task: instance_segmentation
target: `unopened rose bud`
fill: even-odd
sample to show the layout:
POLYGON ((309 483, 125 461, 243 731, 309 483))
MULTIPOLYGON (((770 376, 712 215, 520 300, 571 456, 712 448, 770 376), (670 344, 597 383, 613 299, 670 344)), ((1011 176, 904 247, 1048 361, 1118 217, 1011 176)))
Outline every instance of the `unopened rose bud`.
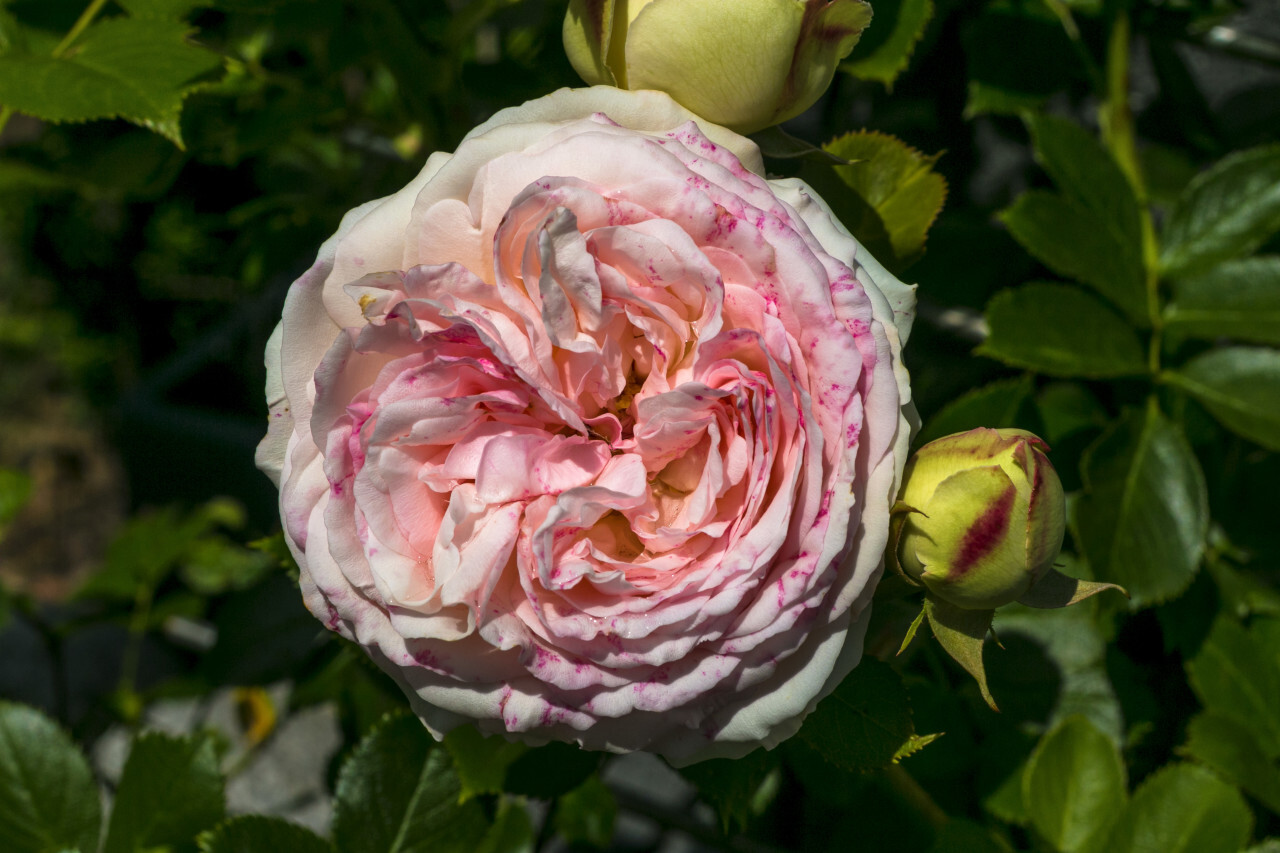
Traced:
POLYGON ((1048 446, 1038 437, 1022 430, 981 428, 935 440, 921 448, 908 464, 895 522, 896 558, 903 572, 939 599, 969 610, 990 610, 1020 598, 1051 569, 1063 541, 1065 525, 1064 493, 1059 478, 1045 454, 1048 446))
POLYGON ((575 69, 590 84, 604 84, 632 90, 661 89, 697 115, 746 134, 784 121, 806 110, 829 86, 839 61, 848 55, 871 19, 871 7, 861 0, 572 0, 564 24, 564 46, 575 69))

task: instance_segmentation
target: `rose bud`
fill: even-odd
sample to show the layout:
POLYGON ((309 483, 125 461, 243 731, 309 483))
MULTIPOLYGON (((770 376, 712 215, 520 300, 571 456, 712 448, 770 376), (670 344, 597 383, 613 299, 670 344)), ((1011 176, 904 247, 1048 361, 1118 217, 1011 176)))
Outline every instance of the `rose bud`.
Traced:
POLYGON ((897 561, 904 574, 944 601, 966 609, 989 610, 1018 599, 1049 571, 1062 545, 1065 526, 1064 495, 1060 480, 1045 454, 1049 447, 1038 437, 1022 430, 980 428, 933 441, 920 449, 908 464, 895 520, 897 561))
POLYGON ((872 17, 870 5, 859 0, 583 0, 571 0, 563 31, 566 50, 575 69, 589 84, 605 84, 633 90, 652 89, 664 91, 694 113, 744 134, 793 118, 813 104, 829 85, 839 62, 849 54, 872 17))

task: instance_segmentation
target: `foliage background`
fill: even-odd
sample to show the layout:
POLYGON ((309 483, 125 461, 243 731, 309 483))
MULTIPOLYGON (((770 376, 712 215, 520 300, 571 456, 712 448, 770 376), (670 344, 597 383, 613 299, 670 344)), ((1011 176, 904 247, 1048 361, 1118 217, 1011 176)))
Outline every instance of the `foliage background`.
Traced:
POLYGON ((826 97, 787 130, 859 164, 835 167, 819 156, 771 158, 770 169, 810 179, 879 257, 920 287, 921 317, 907 353, 926 439, 977 425, 1027 427, 1045 436, 1072 502, 1066 571, 1126 585, 1131 601, 1103 596, 1067 611, 1001 611, 985 661, 1001 714, 986 708, 971 681, 924 635, 894 657, 919 603, 886 584, 869 641, 873 654, 789 743, 773 753, 674 772, 556 747, 527 750, 460 733, 434 748, 379 674, 303 611, 278 540, 273 489, 251 464, 263 422, 261 354, 288 286, 349 207, 404 186, 430 151, 449 148, 493 111, 577 82, 559 46, 561 2, 500 0, 126 0, 89 4, 93 22, 77 33, 86 6, 61 0, 3 0, 0 4, 0 103, 8 106, 0 147, 0 689, 0 832, 11 850, 394 850, 669 849, 684 843, 731 850, 1188 850, 1280 849, 1280 645, 1275 524, 1280 431, 1280 4, 1223 0, 880 0, 873 25, 826 97), (271 807, 278 817, 230 817, 225 792, 263 768, 292 722, 321 708, 332 727, 313 802, 271 807))

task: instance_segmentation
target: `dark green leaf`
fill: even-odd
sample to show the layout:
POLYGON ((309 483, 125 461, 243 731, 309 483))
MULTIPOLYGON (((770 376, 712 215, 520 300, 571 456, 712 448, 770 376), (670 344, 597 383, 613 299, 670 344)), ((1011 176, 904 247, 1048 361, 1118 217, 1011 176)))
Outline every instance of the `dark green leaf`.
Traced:
POLYGON ((1021 195, 1000 217, 1015 238, 1035 257, 1058 274, 1086 283, 1122 310, 1133 323, 1144 326, 1149 324, 1145 279, 1141 258, 1141 244, 1136 239, 1127 243, 1109 219, 1072 198, 1040 190, 1032 190, 1021 195))
POLYGON ((1077 288, 1049 283, 1032 283, 996 294, 987 307, 986 315, 991 335, 978 349, 978 353, 1012 365, 1056 376, 1111 377, 1139 375, 1147 371, 1143 347, 1136 333, 1126 321, 1093 296, 1077 288))
POLYGON ((524 744, 509 742, 498 736, 483 736, 475 727, 463 725, 454 729, 445 737, 443 744, 451 755, 462 789, 462 801, 478 794, 497 794, 502 792, 508 767, 528 750, 524 744))
POLYGON ((1008 853, 1009 848, 996 840, 984 826, 961 819, 954 819, 949 821, 939 829, 929 853, 1008 853))
POLYGON ((139 18, 155 18, 175 20, 181 19, 196 6, 215 6, 215 0, 117 0, 120 6, 126 9, 131 16, 139 18))
POLYGON ((734 825, 740 830, 745 829, 752 818, 763 813, 779 789, 779 756, 775 753, 758 748, 740 760, 716 759, 700 762, 681 769, 682 774, 696 785, 699 791, 716 809, 726 832, 734 825))
POLYGON ((472 853, 487 832, 487 822, 477 802, 459 803, 462 789, 447 751, 437 747, 417 717, 402 715, 389 718, 359 744, 340 772, 335 794, 332 838, 341 853, 472 853))
POLYGON ((1219 617, 1195 657, 1187 663, 1189 681, 1198 698, 1208 711, 1235 721, 1253 731, 1267 759, 1280 758, 1280 644, 1261 628, 1268 620, 1259 620, 1248 632, 1229 617, 1219 617))
POLYGON ((909 699, 900 677, 891 667, 869 656, 864 656, 859 664, 828 697, 822 700, 801 728, 800 736, 832 764, 849 771, 864 771, 885 767, 892 763, 894 755, 913 733, 909 699))
POLYGON ((255 815, 244 815, 224 822, 215 829, 199 836, 199 848, 202 853, 331 853, 332 848, 328 842, 303 827, 278 818, 255 815))
POLYGON ((43 853, 65 849, 96 850, 99 838, 101 813, 98 791, 85 758, 56 724, 34 709, 0 701, 0 835, 5 841, 4 849, 9 853, 43 853))
POLYGON ((1268 758, 1252 729, 1226 716, 1210 711, 1193 717, 1188 726, 1188 738, 1182 752, 1189 757, 1213 769, 1257 799, 1274 812, 1280 813, 1280 768, 1268 758))
POLYGON ((116 17, 99 22, 87 29, 70 50, 59 59, 44 55, 11 53, 0 57, 0 103, 37 118, 58 122, 120 117, 157 131, 181 147, 179 116, 183 100, 199 79, 220 67, 221 57, 186 40, 191 28, 176 20, 116 17))
POLYGON ((1170 215, 1163 234, 1162 268, 1167 275, 1185 275, 1206 270, 1219 262, 1248 255, 1280 229, 1280 145, 1272 145, 1235 153, 1223 159, 1193 180, 1170 215))
POLYGON ((1017 6, 989 7, 989 11, 971 18, 962 35, 970 83, 970 99, 965 112, 970 115, 986 110, 1017 112, 1032 106, 1067 85, 1078 73, 1078 59, 1059 21, 1041 5, 1021 4, 1017 6))
POLYGON ((1040 418, 1045 427, 1044 438, 1054 445, 1066 438, 1086 430, 1104 428, 1109 421, 1106 410, 1091 391, 1082 384, 1069 382, 1055 382, 1046 386, 1036 397, 1040 418))
POLYGON ((219 769, 215 741, 210 737, 195 735, 180 738, 150 731, 136 738, 124 767, 107 832, 104 853, 133 853, 140 849, 185 844, 221 821, 225 813, 224 782, 219 769))
POLYGON ((508 793, 549 799, 564 795, 578 786, 599 769, 602 756, 598 753, 586 751, 572 744, 553 742, 527 751, 509 765, 505 786, 508 793))
POLYGON ((934 13, 933 0, 876 0, 874 26, 869 32, 874 39, 880 32, 887 31, 887 36, 874 42, 865 35, 847 62, 840 66, 841 70, 861 79, 880 81, 888 86, 906 69, 912 54, 934 13))
POLYGON ((600 848, 607 848, 611 842, 618 808, 615 797, 596 774, 577 788, 561 797, 555 816, 555 828, 570 844, 581 843, 600 848))
POLYGON ((1185 589, 1194 576, 1203 550, 1208 522, 1206 486, 1199 465, 1180 430, 1151 405, 1142 411, 1130 411, 1090 448, 1082 466, 1085 490, 1075 505, 1075 531, 1096 579, 1121 585, 1129 592, 1134 606, 1143 607, 1169 599, 1185 589))
MULTIPOLYGON (((894 253, 904 266, 923 253, 927 233, 944 204, 947 193, 946 181, 933 167, 939 155, 925 156, 895 137, 872 131, 859 131, 840 136, 825 145, 823 149, 845 160, 853 161, 850 165, 833 167, 839 177, 873 209, 885 229, 894 253)), ((850 225, 856 235, 858 230, 850 225)))
POLYGON ((1104 849, 1110 853, 1138 853, 1142 851, 1159 851, 1163 853, 1237 853, 1248 841, 1252 832, 1253 816, 1239 791, 1206 769, 1191 764, 1177 764, 1164 767, 1149 777, 1136 791, 1129 805, 1108 835, 1104 849))
POLYGON ((1085 717, 1074 716, 1066 719, 1043 737, 1031 757, 1023 776, 1024 794, 1033 827, 1054 849, 1068 853, 1082 849, 1090 837, 1105 829, 1128 798, 1125 769, 1117 746, 1085 717))
POLYGON ((1210 351, 1194 359, 1179 370, 1165 374, 1169 382, 1185 391, 1201 403, 1227 428, 1272 450, 1280 450, 1280 350, 1260 348, 1230 347, 1210 351))
MULTIPOLYGON (((1119 744, 1124 736, 1124 718, 1114 690, 1107 674, 1105 661, 1107 642, 1088 603, 1055 610, 1039 610, 1018 606, 1007 606, 997 611, 993 629, 1007 649, 993 653, 991 676, 1007 694, 1030 693, 1038 682, 1031 673, 1022 673, 1016 685, 1007 682, 1006 667, 999 663, 1014 650, 1016 641, 1021 637, 1036 645, 1056 677, 1056 691, 1045 724, 1055 725, 1073 715, 1086 716, 1097 729, 1119 744)), ((1030 697, 1010 695, 1009 702, 1015 704, 1030 697)), ((1067 570, 1076 573, 1080 566, 1071 560, 1067 570)))
POLYGON ((1165 309, 1164 317, 1167 330, 1211 341, 1223 337, 1254 343, 1280 345, 1280 256, 1259 256, 1219 264, 1201 274, 1176 280, 1173 285, 1173 300, 1165 309))
MULTIPOLYGON (((1129 182, 1110 153, 1093 134, 1071 121, 1040 112, 1029 114, 1027 119, 1037 159, 1050 175, 1063 193, 1103 221, 1116 243, 1140 258, 1141 232, 1139 205, 1129 182)), ((1145 319, 1145 298, 1133 298, 1141 310, 1139 315, 1145 319)), ((1145 297, 1139 285, 1138 297, 1145 297)))
POLYGON ((1016 379, 1000 380, 968 392, 949 403, 928 421, 914 442, 917 447, 941 437, 980 427, 1000 428, 1015 427, 1035 431, 1036 421, 1033 403, 1034 383, 1030 376, 1025 375, 1016 379))
POLYGON ((528 812, 523 803, 505 798, 500 804, 492 825, 475 853, 534 853, 536 841, 534 827, 528 812))

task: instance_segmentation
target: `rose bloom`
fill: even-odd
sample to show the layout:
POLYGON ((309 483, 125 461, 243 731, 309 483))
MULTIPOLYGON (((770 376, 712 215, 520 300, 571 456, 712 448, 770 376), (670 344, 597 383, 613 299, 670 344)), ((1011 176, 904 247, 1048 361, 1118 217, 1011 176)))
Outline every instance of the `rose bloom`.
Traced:
POLYGON ((462 723, 532 742, 572 741, 590 749, 655 751, 678 763, 744 753, 785 740, 858 661, 909 435, 907 374, 900 361, 914 296, 862 249, 804 183, 766 178, 754 143, 692 115, 663 94, 602 88, 562 91, 499 113, 467 135, 454 154, 436 153, 407 188, 349 212, 312 267, 293 284, 266 354, 271 425, 257 461, 279 486, 285 537, 299 565, 304 602, 329 628, 358 643, 400 684, 428 728, 437 736, 462 723))

